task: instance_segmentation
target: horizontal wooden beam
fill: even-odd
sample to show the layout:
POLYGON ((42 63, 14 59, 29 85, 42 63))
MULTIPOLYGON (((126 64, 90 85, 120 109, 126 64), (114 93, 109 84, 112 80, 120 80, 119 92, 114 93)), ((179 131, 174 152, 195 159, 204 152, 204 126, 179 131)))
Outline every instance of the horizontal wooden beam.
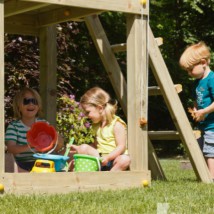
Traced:
POLYGON ((65 172, 43 173, 6 173, 0 174, 0 183, 5 186, 5 193, 27 194, 44 193, 49 193, 53 194, 60 193, 68 193, 74 191, 84 191, 97 190, 120 189, 124 189, 134 187, 142 187, 142 180, 146 180, 151 181, 151 176, 150 171, 123 171, 121 172, 65 172))
POLYGON ((101 11, 90 9, 85 9, 70 7, 64 7, 62 8, 53 10, 39 14, 32 15, 26 14, 21 14, 5 18, 5 32, 12 34, 34 35, 37 36, 39 28, 42 27, 51 25, 68 21, 84 21, 80 18, 94 14, 101 13, 101 11))
POLYGON ((50 4, 46 3, 42 3, 26 2, 10 0, 11 1, 7 1, 4 3, 5 11, 4 16, 7 17, 12 16, 23 13, 31 11, 45 7, 46 7, 50 4))
POLYGON ((119 44, 111 45, 111 48, 114 53, 123 52, 125 52, 127 49, 127 47, 126 43, 123 43, 119 44))
POLYGON ((32 2, 37 2, 51 4, 61 5, 68 6, 72 6, 76 7, 92 9, 110 11, 122 12, 136 14, 142 15, 140 14, 148 15, 148 7, 144 8, 142 7, 141 2, 142 1, 130 0, 25 0, 23 1, 32 2))
MULTIPOLYGON (((181 140, 179 134, 179 133, 180 132, 171 130, 169 131, 148 131, 148 133, 150 140, 181 140)), ((196 139, 200 138, 201 136, 201 132, 198 130, 193 130, 193 133, 196 139)))
POLYGON ((31 27, 29 26, 27 27, 23 25, 20 26, 20 25, 9 24, 5 23, 5 33, 12 34, 27 35, 33 36, 37 36, 39 35, 39 31, 38 28, 36 28, 32 26, 31 27))
POLYGON ((14 16, 5 18, 5 32, 11 34, 17 34, 30 35, 37 36, 38 34, 37 21, 33 15, 28 15, 20 14, 14 16))
MULTIPOLYGON (((127 47, 126 48, 126 43, 123 43, 119 44, 111 45, 112 51, 115 53, 121 52, 125 52, 127 47)), ((160 37, 156 37, 158 38, 155 38, 156 43, 157 41, 158 46, 162 45, 163 43, 163 39, 160 37)))
POLYGON ((52 10, 48 12, 40 13, 37 17, 37 21, 38 27, 42 27, 50 25, 64 22, 69 21, 79 21, 79 19, 90 15, 97 14, 101 13, 103 11, 93 9, 89 9, 72 7, 63 7, 63 8, 52 10))
POLYGON ((148 131, 148 133, 150 140, 180 140, 180 137, 178 132, 176 131, 148 131))
MULTIPOLYGON (((149 96, 152 96, 161 95, 161 92, 160 87, 156 86, 150 86, 149 89, 148 93, 149 91, 149 96)), ((178 84, 174 85, 174 87, 177 93, 180 93, 182 90, 182 85, 181 84, 178 84)))

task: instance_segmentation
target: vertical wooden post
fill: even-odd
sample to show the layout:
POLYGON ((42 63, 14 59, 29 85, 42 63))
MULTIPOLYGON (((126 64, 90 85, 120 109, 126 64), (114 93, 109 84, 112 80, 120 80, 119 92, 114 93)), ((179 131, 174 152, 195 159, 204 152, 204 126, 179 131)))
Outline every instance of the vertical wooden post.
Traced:
POLYGON ((143 18, 138 15, 128 15, 127 18, 127 101, 128 99, 127 105, 128 109, 127 113, 128 117, 128 147, 130 155, 132 160, 131 165, 131 170, 148 170, 148 134, 146 125, 142 128, 140 127, 139 120, 144 117, 147 121, 148 92, 147 91, 148 85, 147 70, 148 72, 147 64, 148 66, 147 53, 147 19, 143 18))
POLYGON ((54 24, 53 26, 41 28, 39 36, 40 40, 40 93, 42 97, 43 106, 43 110, 45 115, 45 117, 52 125, 56 125, 56 98, 57 92, 56 83, 57 61, 57 55, 56 34, 56 27, 54 24))
POLYGON ((2 173, 6 170, 4 169, 5 167, 5 137, 4 132, 5 134, 4 123, 5 119, 4 118, 4 1, 2 0, 0 2, 0 51, 1 49, 0 58, 0 83, 1 81, 0 88, 0 128, 0 155, 0 173, 2 173))

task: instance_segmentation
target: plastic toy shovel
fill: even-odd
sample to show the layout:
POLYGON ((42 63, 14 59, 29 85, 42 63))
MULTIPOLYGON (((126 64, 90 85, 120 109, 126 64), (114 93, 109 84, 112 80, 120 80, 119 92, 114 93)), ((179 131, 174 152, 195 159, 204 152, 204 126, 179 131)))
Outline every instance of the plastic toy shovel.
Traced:
MULTIPOLYGON (((70 152, 71 146, 72 145, 74 141, 74 137, 72 137, 69 142, 66 146, 66 150, 64 154, 64 156, 68 156, 69 152, 70 152)), ((64 168, 63 167, 63 171, 68 172, 69 169, 69 165, 66 161, 66 164, 64 168)))

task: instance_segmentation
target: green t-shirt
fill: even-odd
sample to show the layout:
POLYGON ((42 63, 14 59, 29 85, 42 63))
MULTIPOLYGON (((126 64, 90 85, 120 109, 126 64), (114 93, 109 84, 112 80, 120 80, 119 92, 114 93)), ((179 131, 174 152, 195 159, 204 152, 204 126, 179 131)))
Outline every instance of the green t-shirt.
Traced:
MULTIPOLYGON (((13 120, 8 126, 6 130, 5 139, 6 145, 8 141, 12 141, 16 142, 17 145, 27 145, 27 140, 26 135, 27 133, 30 129, 31 128, 27 126, 20 120, 13 120)), ((30 162, 35 160, 35 158, 33 156, 33 151, 29 149, 29 151, 28 151, 14 155, 15 159, 16 160, 22 162, 30 162)), ((36 122, 41 121, 47 122, 43 119, 36 118, 36 122)))

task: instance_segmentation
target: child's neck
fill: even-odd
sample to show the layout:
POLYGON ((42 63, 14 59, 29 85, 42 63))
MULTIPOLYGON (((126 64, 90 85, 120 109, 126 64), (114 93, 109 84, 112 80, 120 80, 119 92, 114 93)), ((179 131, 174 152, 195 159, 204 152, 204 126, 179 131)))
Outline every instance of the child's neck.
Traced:
POLYGON ((210 67, 208 66, 206 66, 206 68, 202 77, 200 78, 202 79, 206 78, 210 72, 210 67))
POLYGON ((24 118, 24 116, 21 120, 26 126, 30 127, 35 123, 36 119, 37 118, 24 118))

